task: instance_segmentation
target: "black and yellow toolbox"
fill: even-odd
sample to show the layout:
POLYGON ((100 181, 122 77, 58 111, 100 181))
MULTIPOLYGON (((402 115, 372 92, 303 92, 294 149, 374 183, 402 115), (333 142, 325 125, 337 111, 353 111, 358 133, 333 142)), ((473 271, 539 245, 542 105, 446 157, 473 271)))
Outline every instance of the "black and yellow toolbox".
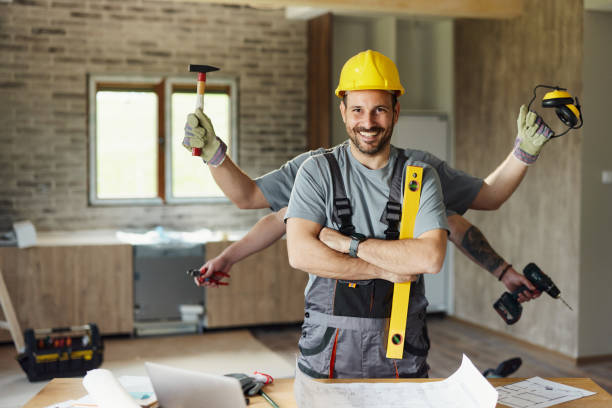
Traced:
POLYGON ((92 323, 86 325, 61 328, 39 329, 28 329, 24 332, 25 350, 16 357, 30 381, 37 381, 50 379, 58 377, 73 377, 84 376, 88 370, 94 369, 100 366, 103 360, 103 343, 97 325, 92 323))

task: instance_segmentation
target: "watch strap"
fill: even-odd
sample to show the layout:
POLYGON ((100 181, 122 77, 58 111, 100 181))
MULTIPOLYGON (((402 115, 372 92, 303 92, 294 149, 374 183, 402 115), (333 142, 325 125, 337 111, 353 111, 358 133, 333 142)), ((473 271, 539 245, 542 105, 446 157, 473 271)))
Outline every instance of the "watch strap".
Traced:
POLYGON ((361 241, 355 237, 351 237, 351 240, 349 250, 349 255, 354 258, 357 258, 357 253, 358 247, 361 241))

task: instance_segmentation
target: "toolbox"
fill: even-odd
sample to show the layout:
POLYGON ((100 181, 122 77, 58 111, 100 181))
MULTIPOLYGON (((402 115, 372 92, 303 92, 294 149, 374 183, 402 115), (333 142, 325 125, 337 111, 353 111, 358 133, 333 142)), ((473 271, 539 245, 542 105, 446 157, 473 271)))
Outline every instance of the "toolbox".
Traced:
POLYGON ((97 325, 91 323, 86 325, 61 328, 41 329, 29 329, 24 332, 25 350, 17 355, 17 359, 30 381, 38 381, 61 377, 73 377, 84 376, 88 370, 95 369, 101 365, 103 358, 103 343, 97 325))

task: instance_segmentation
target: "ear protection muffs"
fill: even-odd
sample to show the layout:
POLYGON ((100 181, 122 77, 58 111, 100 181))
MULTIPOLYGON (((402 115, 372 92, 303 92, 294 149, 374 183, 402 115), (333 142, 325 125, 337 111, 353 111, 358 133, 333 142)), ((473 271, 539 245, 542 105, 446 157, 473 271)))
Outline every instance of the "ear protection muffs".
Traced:
POLYGON ((547 108, 554 108, 558 118, 569 128, 566 131, 560 134, 551 136, 554 138, 562 136, 572 129, 577 129, 583 126, 583 121, 580 104, 578 98, 573 98, 565 88, 556 87, 544 85, 537 85, 534 89, 534 93, 528 107, 528 111, 534 99, 535 101, 537 88, 543 87, 544 88, 553 89, 553 91, 546 93, 542 100, 542 107, 547 108))

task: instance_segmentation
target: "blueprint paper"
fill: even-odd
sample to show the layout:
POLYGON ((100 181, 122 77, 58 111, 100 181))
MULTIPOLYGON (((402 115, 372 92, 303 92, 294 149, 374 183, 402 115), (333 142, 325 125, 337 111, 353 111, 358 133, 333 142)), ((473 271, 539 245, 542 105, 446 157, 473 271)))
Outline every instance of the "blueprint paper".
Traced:
POLYGON ((370 407, 390 407, 397 408, 401 407, 420 408, 494 408, 497 402, 497 392, 475 367, 467 357, 463 354, 463 360, 459 369, 452 375, 446 379, 438 382, 416 383, 401 382, 387 383, 321 383, 305 375, 297 367, 294 389, 296 401, 299 408, 330 406, 337 408, 370 407))
POLYGON ((539 377, 534 377, 523 381, 496 388, 499 394, 499 403, 500 403, 512 408, 543 408, 569 401, 596 394, 593 392, 543 379, 539 377))

